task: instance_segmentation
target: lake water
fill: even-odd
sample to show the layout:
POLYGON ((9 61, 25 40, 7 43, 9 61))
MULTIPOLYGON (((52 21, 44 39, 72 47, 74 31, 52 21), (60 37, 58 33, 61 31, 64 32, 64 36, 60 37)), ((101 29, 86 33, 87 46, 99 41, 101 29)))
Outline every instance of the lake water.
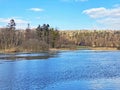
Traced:
POLYGON ((78 50, 74 51, 55 51, 51 52, 35 53, 18 53, 4 54, 0 54, 0 90, 120 90, 120 51, 106 51, 86 50, 78 50))

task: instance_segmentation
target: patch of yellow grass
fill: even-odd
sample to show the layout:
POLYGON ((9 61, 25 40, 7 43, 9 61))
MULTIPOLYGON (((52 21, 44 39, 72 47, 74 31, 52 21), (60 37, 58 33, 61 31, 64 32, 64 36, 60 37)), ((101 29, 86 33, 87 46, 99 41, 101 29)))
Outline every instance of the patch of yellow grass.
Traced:
POLYGON ((117 48, 111 47, 94 47, 90 49, 94 50, 119 50, 117 48))

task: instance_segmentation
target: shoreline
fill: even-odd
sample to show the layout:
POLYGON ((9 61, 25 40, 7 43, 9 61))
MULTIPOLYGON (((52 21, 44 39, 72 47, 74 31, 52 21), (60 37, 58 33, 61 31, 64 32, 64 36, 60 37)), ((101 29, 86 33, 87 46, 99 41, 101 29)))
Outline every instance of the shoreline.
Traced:
POLYGON ((84 48, 80 48, 72 49, 66 48, 62 48, 56 49, 58 48, 52 48, 48 50, 52 51, 63 50, 114 50, 112 51, 117 50, 119 49, 112 47, 86 47, 84 48))
MULTIPOLYGON (((75 49, 67 48, 51 48, 47 51, 58 51, 71 50, 113 50, 111 51, 120 50, 114 47, 81 47, 83 48, 80 47, 79 49, 79 47, 75 49)), ((31 51, 32 50, 28 51, 25 50, 25 51, 24 50, 18 51, 14 48, 12 48, 10 49, 0 50, 0 53, 11 53, 24 52, 28 52, 31 53, 29 52, 34 52, 36 51, 31 51)), ((40 52, 42 52, 43 51, 44 53, 44 50, 43 50, 39 51, 40 52)), ((39 52, 37 50, 36 52, 39 52)))
POLYGON ((91 47, 91 50, 119 50, 117 48, 113 47, 91 47))

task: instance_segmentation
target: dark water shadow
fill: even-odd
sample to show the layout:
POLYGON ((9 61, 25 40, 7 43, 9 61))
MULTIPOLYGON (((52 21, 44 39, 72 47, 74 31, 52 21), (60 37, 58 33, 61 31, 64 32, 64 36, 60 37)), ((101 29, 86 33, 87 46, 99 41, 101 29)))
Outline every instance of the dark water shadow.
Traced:
POLYGON ((58 52, 46 52, 32 53, 27 53, 23 52, 25 53, 13 53, 7 54, 1 53, 0 56, 0 60, 5 60, 5 62, 12 62, 16 60, 44 60, 42 59, 47 60, 48 58, 57 57, 58 56, 58 52))

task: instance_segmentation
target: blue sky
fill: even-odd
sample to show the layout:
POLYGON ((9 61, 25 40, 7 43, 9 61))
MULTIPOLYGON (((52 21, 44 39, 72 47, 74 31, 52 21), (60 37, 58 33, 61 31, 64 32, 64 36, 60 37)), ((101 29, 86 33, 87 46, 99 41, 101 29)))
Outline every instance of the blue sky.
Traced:
POLYGON ((27 27, 27 23, 30 23, 31 27, 32 28, 36 27, 40 24, 41 25, 45 23, 48 24, 46 23, 50 24, 51 27, 57 28, 60 30, 71 30, 92 29, 105 29, 120 30, 120 0, 0 0, 0 12, 1 10, 0 17, 0 27, 5 27, 9 21, 11 19, 15 19, 16 24, 17 24, 16 28, 25 28, 27 27))

